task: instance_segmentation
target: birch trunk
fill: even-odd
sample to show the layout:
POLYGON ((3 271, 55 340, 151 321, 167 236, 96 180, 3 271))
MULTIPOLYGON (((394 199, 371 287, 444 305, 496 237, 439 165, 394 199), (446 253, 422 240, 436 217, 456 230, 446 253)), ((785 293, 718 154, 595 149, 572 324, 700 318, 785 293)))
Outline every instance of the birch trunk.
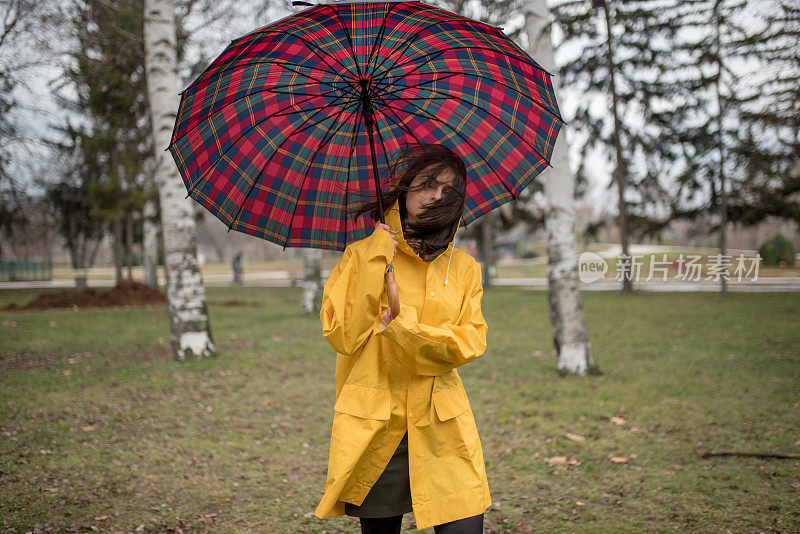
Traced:
POLYGON ((115 269, 115 285, 119 285, 122 280, 122 250, 123 246, 122 241, 122 220, 115 220, 113 223, 113 236, 114 246, 113 250, 115 269))
POLYGON ((480 234, 480 238, 479 242, 483 259, 482 272, 482 284, 485 290, 492 286, 493 274, 496 274, 496 259, 494 251, 495 237, 497 230, 497 220, 498 214, 496 210, 492 210, 480 218, 479 228, 480 234))
POLYGON ((159 244, 158 236, 159 224, 156 202, 153 198, 145 202, 143 212, 143 253, 144 283, 153 287, 158 287, 157 272, 157 267, 159 244))
MULTIPOLYGON (((546 226, 548 238, 548 292, 551 322, 557 355, 557 370, 559 374, 602 374, 594 361, 584 317, 584 312, 579 285, 575 230, 574 197, 574 177, 570 169, 566 141, 566 126, 561 129, 555 145, 550 168, 543 171, 541 175, 547 200, 546 226)), ((530 55, 545 68, 554 74, 553 83, 556 96, 560 91, 550 32, 550 14, 545 0, 525 0, 524 8, 530 55)))
POLYGON ((171 329, 171 339, 174 359, 181 361, 191 358, 202 359, 216 354, 211 333, 204 288, 197 258, 197 238, 192 206, 176 166, 167 151, 178 105, 176 66, 176 32, 173 0, 144 0, 145 21, 144 26, 147 82, 155 149, 156 167, 155 177, 158 185, 162 219, 162 232, 167 283, 167 298, 171 329))
POLYGON ((128 280, 133 280, 132 272, 133 266, 133 214, 129 212, 126 218, 126 230, 125 245, 127 265, 128 280))
POLYGON ((303 249, 304 272, 303 291, 303 297, 301 310, 301 314, 319 313, 322 302, 322 292, 324 285, 321 275, 321 271, 322 249, 303 249))

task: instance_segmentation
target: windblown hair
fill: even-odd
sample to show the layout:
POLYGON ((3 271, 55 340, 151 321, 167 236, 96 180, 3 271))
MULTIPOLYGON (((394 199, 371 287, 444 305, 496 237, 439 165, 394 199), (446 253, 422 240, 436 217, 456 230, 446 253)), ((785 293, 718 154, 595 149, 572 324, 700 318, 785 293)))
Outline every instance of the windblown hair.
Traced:
MULTIPOLYGON (((400 219, 405 240, 418 240, 420 257, 427 260, 434 258, 444 251, 452 240, 460 223, 465 201, 467 176, 464 162, 455 152, 441 144, 419 144, 408 145, 390 165, 390 181, 392 188, 387 192, 380 191, 384 213, 399 199, 400 219), (442 196, 439 201, 426 206, 417 223, 413 224, 407 220, 406 195, 416 177, 423 171, 425 179, 414 191, 437 186, 437 176, 447 169, 452 170, 454 175, 453 185, 444 187, 442 196), (398 168, 403 168, 402 172, 398 174, 398 168)), ((353 219, 368 211, 374 222, 380 221, 378 202, 376 198, 356 206, 353 212, 353 219)))

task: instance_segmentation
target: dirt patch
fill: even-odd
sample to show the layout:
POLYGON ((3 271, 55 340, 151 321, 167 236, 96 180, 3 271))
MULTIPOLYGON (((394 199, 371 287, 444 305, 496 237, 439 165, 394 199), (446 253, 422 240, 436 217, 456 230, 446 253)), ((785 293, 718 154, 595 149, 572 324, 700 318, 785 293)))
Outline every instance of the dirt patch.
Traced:
POLYGON ((253 306, 257 307, 262 305, 262 302, 257 302, 247 301, 239 299, 230 299, 223 301, 210 301, 209 304, 216 306, 253 306))
POLYGON ((46 310, 44 309, 126 306, 134 306, 164 304, 166 299, 163 293, 156 288, 136 281, 125 280, 111 289, 98 290, 93 288, 63 289, 57 291, 40 293, 34 300, 24 306, 19 306, 14 302, 1 309, 5 311, 46 310))

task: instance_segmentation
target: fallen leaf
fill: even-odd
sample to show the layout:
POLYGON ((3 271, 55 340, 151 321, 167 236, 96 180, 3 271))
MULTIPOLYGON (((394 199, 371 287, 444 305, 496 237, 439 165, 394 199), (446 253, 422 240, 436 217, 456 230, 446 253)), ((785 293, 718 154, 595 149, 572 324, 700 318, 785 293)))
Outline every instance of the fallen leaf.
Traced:
POLYGON ((82 430, 87 431, 91 431, 95 430, 95 426, 91 425, 86 425, 82 427, 82 430))
POLYGON ((611 417, 609 420, 613 423, 618 425, 622 425, 625 424, 625 420, 623 418, 617 417, 611 417))
POLYGON ((72 371, 68 369, 67 370, 63 370, 63 375, 68 376, 72 374, 72 371))
POLYGON ((56 327, 56 323, 55 321, 51 321, 50 320, 49 325, 51 328, 55 328, 56 327))
POLYGON ((628 459, 623 457, 609 457, 610 461, 617 463, 624 463, 628 461, 628 459))
POLYGON ((551 457, 544 460, 550 465, 568 465, 572 466, 579 465, 580 461, 575 458, 562 456, 555 457, 551 457))
POLYGON ((582 501, 577 501, 574 503, 578 506, 585 506, 586 503, 582 501))
POLYGON ((586 440, 585 436, 576 434, 568 433, 568 432, 564 434, 567 438, 573 441, 584 441, 586 440))

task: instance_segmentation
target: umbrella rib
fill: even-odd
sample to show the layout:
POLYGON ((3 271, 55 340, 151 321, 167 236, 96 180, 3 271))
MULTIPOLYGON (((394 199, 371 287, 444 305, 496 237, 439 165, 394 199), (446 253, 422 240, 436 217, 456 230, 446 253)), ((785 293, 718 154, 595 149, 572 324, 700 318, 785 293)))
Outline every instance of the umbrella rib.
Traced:
MULTIPOLYGON (((262 93, 287 94, 296 94, 292 92, 280 91, 275 91, 274 88, 266 88, 250 93, 225 104, 207 115, 202 121, 198 121, 194 127, 194 129, 199 129, 199 125, 202 123, 206 123, 215 115, 235 104, 256 94, 262 93)), ((318 95, 311 95, 311 98, 323 97, 332 94, 339 89, 331 85, 332 89, 318 95)), ((347 93, 338 98, 340 99, 345 98, 355 92, 351 89, 348 89, 347 93)), ((298 85, 292 84, 291 85, 279 86, 274 86, 277 87, 286 88, 290 87, 301 86, 299 83, 298 85)), ((188 135, 185 131, 181 137, 188 135)), ((172 140, 170 145, 174 144, 176 140, 172 140)), ((171 139, 175 137, 173 132, 173 136, 171 139)))
MULTIPOLYGON (((417 70, 423 65, 430 62, 433 59, 443 54, 448 51, 463 49, 475 50, 479 49, 499 53, 513 59, 520 59, 515 56, 486 47, 453 47, 437 51, 437 54, 428 54, 420 56, 400 65, 396 65, 389 69, 384 70, 381 74, 384 74, 398 68, 400 68, 414 61, 421 59, 426 59, 426 61, 416 65, 411 71, 395 76, 382 76, 380 80, 392 79, 398 77, 405 77, 417 70)), ((560 114, 548 108, 542 103, 541 106, 546 108, 552 115, 557 117, 563 121, 560 114)), ((529 62, 520 60, 520 62, 532 66, 529 62)), ((547 73, 540 67, 536 66, 537 69, 547 73)), ((489 80, 494 78, 485 78, 489 80)))
MULTIPOLYGON (((304 186, 317 154, 319 153, 320 148, 342 128, 346 122, 342 120, 336 128, 336 129, 326 133, 321 140, 314 151, 306 171, 304 174, 303 181, 300 186, 299 191, 302 192, 304 186)), ((294 216, 296 212, 297 206, 299 203, 299 196, 298 200, 295 204, 288 226, 288 232, 283 245, 284 251, 288 243, 294 216)), ((342 108, 339 114, 334 121, 334 125, 339 120, 346 110, 342 108)))
MULTIPOLYGON (((280 33, 288 35, 297 39, 304 44, 306 48, 310 50, 318 56, 324 64, 330 68, 332 73, 337 73, 333 66, 328 63, 320 53, 317 48, 309 45, 300 35, 284 31, 276 31, 276 33, 280 33)), ((344 65, 339 62, 340 65, 346 72, 347 70, 344 65)))
MULTIPOLYGON (((489 115, 493 117, 521 139, 527 143, 537 154, 549 164, 549 162, 546 157, 539 152, 525 137, 500 118, 500 116, 495 114, 489 110, 475 103, 470 103, 470 105, 485 112, 489 115)), ((445 96, 450 96, 446 93, 433 89, 426 89, 428 90, 445 96)), ((393 95, 394 100, 407 100, 407 99, 393 95)), ((397 91, 387 92, 384 94, 392 94, 397 91)))
MULTIPOLYGON (((296 134, 306 130, 313 126, 319 125, 322 121, 316 123, 307 123, 302 127, 294 130, 282 140, 278 146, 272 153, 261 168, 258 174, 250 186, 247 193, 244 197, 242 204, 238 207, 236 215, 228 227, 229 232, 236 223, 241 212, 255 185, 263 174, 266 168, 269 164, 277 151, 289 139, 296 134)), ((323 108, 319 108, 313 115, 317 115, 323 108)))
MULTIPOLYGON (((463 139, 465 143, 469 145, 476 154, 480 153, 472 144, 469 139, 465 137, 448 123, 429 113, 415 104, 411 103, 411 105, 415 107, 426 115, 420 115, 416 113, 408 112, 421 117, 427 116, 430 120, 436 121, 450 129, 457 135, 463 139)), ((498 181, 502 183, 513 199, 517 198, 502 178, 502 177, 486 158, 482 158, 492 170, 493 173, 498 177, 498 181)), ((401 109, 398 109, 398 111, 405 111, 401 109)))
MULTIPOLYGON (((467 77, 473 77, 493 82, 503 86, 515 92, 550 114, 554 119, 558 120, 564 124, 565 122, 560 114, 557 114, 543 103, 533 99, 525 93, 505 83, 494 78, 465 72, 460 72, 456 73, 449 73, 445 76, 428 80, 412 86, 401 86, 400 89, 419 88, 426 84, 447 79, 454 76, 461 75, 467 77)), ((379 82, 399 77, 405 77, 406 75, 401 76, 395 76, 382 78, 379 82)), ((386 87, 393 87, 391 84, 386 87)))
MULTIPOLYGON (((246 63, 242 63, 217 71, 218 76, 215 82, 208 82, 206 87, 221 79, 222 75, 236 70, 240 68, 244 68, 256 65, 262 65, 264 64, 271 65, 299 67, 322 71, 322 72, 331 74, 336 77, 341 77, 339 73, 323 68, 314 67, 307 65, 280 60, 275 61, 254 61, 246 63)), ((182 95, 186 93, 194 87, 202 80, 199 79, 180 93, 182 95)), ((309 76, 309 78, 318 81, 316 78, 309 76)), ((304 74, 297 71, 293 71, 299 74, 304 74)))
MULTIPOLYGON (((269 115, 251 125, 250 127, 245 130, 233 141, 229 145, 201 176, 194 180, 191 177, 189 180, 192 185, 189 190, 189 195, 195 188, 206 176, 227 153, 235 146, 237 142, 259 125, 268 120, 273 116, 269 115)), ((329 107, 336 105, 340 102, 341 98, 336 101, 317 108, 317 112, 329 107)))
POLYGON ((353 60, 356 67, 359 78, 362 78, 361 70, 355 55, 354 45, 352 39, 348 30, 337 9, 333 8, 330 4, 325 4, 330 10, 334 12, 345 34, 350 46, 349 50, 351 54, 353 60))
MULTIPOLYGON (((313 108, 309 109, 295 109, 290 111, 272 114, 273 117, 287 116, 292 114, 306 111, 310 111, 317 108, 313 108)), ((341 101, 345 99, 355 93, 355 90, 351 88, 347 93, 339 97, 332 103, 337 104, 341 101)), ((296 105, 302 104, 322 95, 311 95, 310 97, 296 105)), ((284 94, 293 94, 291 93, 281 93, 284 94)), ((330 92, 326 93, 330 95, 330 92)))
POLYGON ((397 2, 392 4, 386 14, 385 14, 374 43, 370 51, 365 68, 365 77, 368 77, 374 53, 379 49, 379 44, 381 44, 387 24, 388 19, 391 14, 393 9, 401 4, 401 2, 397 2))
MULTIPOLYGON (((412 130, 408 128, 402 120, 386 102, 380 95, 376 95, 378 99, 382 101, 385 107, 389 109, 393 115, 397 118, 397 125, 408 134, 413 137, 416 142, 421 144, 420 140, 412 130)), ((378 108, 375 110, 380 112, 388 119, 388 115, 385 114, 383 108, 378 108)))
MULTIPOLYGON (((347 245, 347 224, 349 217, 349 179, 354 150, 355 150, 357 136, 354 135, 358 126, 361 122, 355 119, 353 122, 353 128, 350 134, 354 141, 351 145, 350 153, 348 157, 348 168, 346 176, 345 185, 345 230, 344 234, 345 238, 345 248, 347 245)), ((355 115, 358 118, 360 108, 362 104, 360 100, 358 100, 355 115)))
MULTIPOLYGON (((219 158, 213 163, 211 168, 223 157, 227 154, 227 151, 231 149, 235 144, 237 142, 253 129, 260 124, 272 117, 274 115, 270 115, 256 122, 252 125, 246 130, 242 132, 236 140, 232 141, 230 146, 221 153, 219 158)), ((194 188, 197 183, 204 178, 206 174, 211 170, 207 169, 196 181, 190 177, 189 180, 193 184, 190 189, 190 193, 194 188)), ((344 97, 341 97, 335 101, 317 109, 323 109, 332 105, 338 104, 338 102, 344 97)), ((314 98, 318 98, 329 94, 334 91, 329 92, 324 94, 316 95, 312 95, 312 97, 303 102, 306 102, 314 98)), ((227 105, 213 113, 215 114, 229 106, 227 105)), ((199 131, 199 128, 195 128, 195 129, 199 131)), ((184 134, 185 136, 189 134, 184 134)))
MULTIPOLYGON (((432 24, 424 26, 417 31, 411 38, 407 43, 401 54, 397 57, 402 57, 418 37, 426 30, 443 22, 463 22, 462 20, 456 19, 451 19, 444 21, 438 21, 432 24)), ((373 71, 373 75, 377 74, 377 69, 388 59, 389 55, 386 55, 375 67, 373 71)))
POLYGON ((513 59, 530 66, 549 75, 547 71, 537 64, 531 62, 505 51, 495 49, 483 46, 478 46, 470 45, 468 46, 454 46, 436 50, 436 54, 433 52, 415 57, 408 60, 403 63, 395 65, 377 74, 378 75, 384 74, 398 68, 400 68, 421 59, 426 59, 429 61, 437 56, 449 51, 465 49, 470 50, 484 50, 500 54, 513 59))

